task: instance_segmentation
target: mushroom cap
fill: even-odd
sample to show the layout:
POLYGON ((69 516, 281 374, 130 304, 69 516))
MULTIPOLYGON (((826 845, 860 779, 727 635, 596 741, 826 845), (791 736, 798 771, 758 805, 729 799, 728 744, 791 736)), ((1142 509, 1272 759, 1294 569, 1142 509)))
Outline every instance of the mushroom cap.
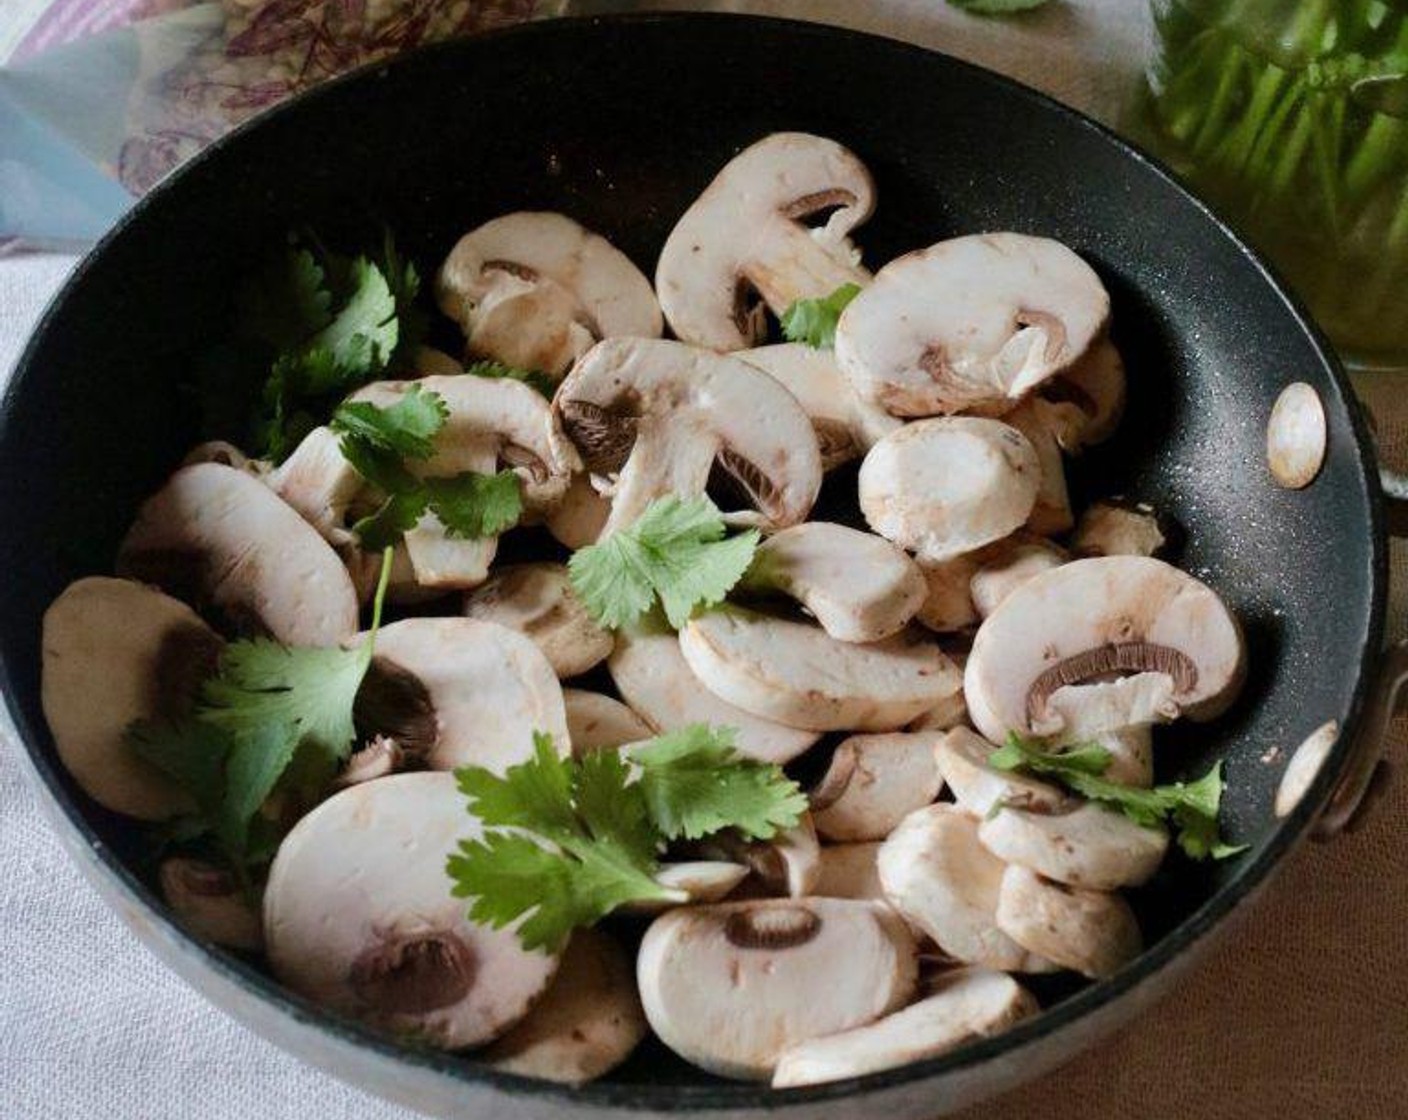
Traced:
POLYGON ((957 727, 945 734, 935 746, 934 755, 937 768, 962 809, 978 818, 985 818, 1002 805, 1026 808, 1041 812, 1055 812, 1071 806, 1071 799, 1061 788, 1015 772, 999 770, 990 765, 989 758, 996 747, 966 727, 957 727))
POLYGON ((296 992, 329 1009, 449 1050, 487 1043, 521 1019, 548 985, 558 965, 557 956, 521 948, 514 927, 496 930, 469 921, 465 902, 450 895, 445 860, 461 839, 479 839, 483 826, 467 812, 453 774, 412 772, 361 784, 334 795, 301 819, 280 845, 270 870, 264 898, 264 928, 269 961, 275 975, 296 992))
POLYGON ((1092 503, 1082 513, 1071 541, 1073 552, 1082 557, 1123 555, 1155 556, 1169 547, 1172 530, 1150 505, 1116 500, 1103 500, 1092 503))
POLYGON ((932 642, 916 641, 906 632, 880 642, 862 644, 837 641, 818 627, 726 605, 696 615, 679 634, 680 650, 696 677, 721 699, 755 715, 790 726, 818 731, 848 729, 882 731, 900 728, 952 692, 959 671, 932 642))
POLYGON ((463 618, 410 618, 382 627, 377 636, 373 674, 384 661, 412 676, 424 690, 434 719, 417 719, 415 733, 433 741, 410 743, 392 727, 375 727, 402 742, 402 746, 422 754, 428 767, 443 771, 473 763, 502 774, 507 767, 533 758, 533 732, 550 733, 560 754, 568 753, 569 741, 561 688, 549 662, 535 644, 521 633, 492 622, 463 618), (428 733, 419 728, 431 724, 428 733))
POLYGON ((991 741, 1003 741, 1009 732, 1041 736, 1068 733, 1084 705, 1104 705, 1111 711, 1100 719, 1107 730, 1182 714, 1197 719, 1212 718, 1230 706, 1244 678, 1243 640, 1237 621, 1214 591, 1187 574, 1155 558, 1123 556, 1080 559, 1033 577, 1009 595, 978 630, 965 670, 965 694, 976 727, 991 741), (1147 700, 1156 692, 1159 706, 1151 712, 1147 700), (1108 682, 1110 674, 1136 674, 1108 682))
POLYGON ((580 472, 574 475, 560 502, 545 514, 544 523, 557 542, 574 551, 596 542, 610 517, 611 498, 598 493, 588 473, 580 472))
POLYGON ((631 524, 654 499, 670 494, 686 499, 704 494, 715 462, 737 482, 757 511, 733 515, 736 522, 780 528, 804 521, 821 486, 821 460, 811 422, 794 397, 773 378, 738 358, 667 340, 623 338, 604 340, 583 356, 559 388, 553 405, 590 471, 619 472, 604 535, 631 524))
POLYGON ((877 443, 864 458, 859 475, 859 502, 868 525, 882 536, 916 553, 921 561, 945 561, 1005 537, 1024 524, 1031 514, 1042 476, 1037 453, 1023 434, 996 420, 974 417, 952 417, 913 422, 877 443))
POLYGON ((257 952, 263 949, 263 934, 260 916, 230 872, 209 863, 185 857, 171 857, 161 863, 158 873, 162 894, 180 924, 197 939, 239 950, 257 952))
POLYGON ((599 749, 613 749, 649 738, 654 734, 650 726, 627 705, 605 694, 565 687, 562 691, 568 735, 574 755, 579 758, 599 749))
POLYGON ((1098 276, 1080 257, 1058 241, 1014 233, 993 233, 955 238, 902 256, 887 264, 843 312, 837 326, 835 350, 840 365, 860 395, 894 415, 919 417, 1009 405, 1075 362, 1104 328, 1109 316, 1109 298, 1098 276))
POLYGON ((1066 478, 1062 448, 1065 441, 1072 441, 1080 425, 1071 426, 1069 418, 1082 416, 1073 406, 1056 404, 1032 395, 1003 415, 1003 421, 1023 434, 1035 452, 1039 466, 1040 482, 1026 526, 1032 533, 1044 536, 1055 536, 1071 530, 1075 523, 1066 478))
POLYGON ((127 746, 125 734, 128 725, 137 720, 176 719, 189 713, 201 681, 215 666, 223 642, 187 605, 143 584, 103 577, 88 577, 70 584, 43 614, 41 701, 60 761, 87 795, 106 808, 143 820, 162 820, 193 809, 189 796, 127 746))
POLYGON ((944 973, 933 986, 933 994, 870 1024, 794 1045, 781 1054, 772 1082, 774 1089, 810 1085, 857 1077, 936 1057, 975 1039, 996 1035, 1038 1010, 1035 999, 1005 973, 982 968, 961 968, 944 973))
POLYGON ((1007 596, 1028 580, 1067 561, 1067 557, 1062 550, 1049 542, 1038 540, 1025 541, 1014 538, 1009 547, 997 549, 995 554, 980 565, 970 578, 969 589, 973 604, 979 616, 985 618, 993 612, 1007 596))
POLYGON ((888 902, 912 924, 930 937, 947 956, 959 961, 1007 971, 1042 972, 1053 970, 1049 962, 1025 949, 998 928, 995 917, 1004 863, 979 844, 979 820, 954 804, 934 804, 910 814, 885 841, 877 856, 878 874, 888 902))
POLYGON ((842 770, 825 807, 814 806, 813 820, 820 835, 830 841, 882 840, 912 812, 936 800, 943 784, 934 760, 934 750, 941 736, 934 732, 897 732, 851 736, 837 746, 829 773, 842 770))
POLYGON ((877 841, 821 845, 819 852, 818 875, 811 892, 818 897, 842 898, 886 902, 876 863, 881 844, 877 841))
POLYGON ((823 466, 827 470, 861 456, 880 439, 899 428, 902 422, 857 395, 840 368, 832 350, 801 343, 783 343, 754 348, 736 353, 738 357, 761 369, 778 381, 796 398, 811 419, 818 440, 823 466))
POLYGON ((741 350, 757 342, 756 318, 747 312, 749 290, 757 292, 776 315, 781 315, 797 299, 826 296, 847 283, 866 284, 870 274, 861 267, 847 235, 870 216, 876 196, 869 171, 853 153, 830 139, 804 133, 786 132, 766 136, 734 157, 683 214, 665 242, 656 270, 656 288, 664 314, 678 339, 720 351, 741 350), (814 232, 804 224, 808 216, 832 209, 824 226, 814 232))
POLYGON ((590 329, 579 320, 581 312, 573 293, 550 278, 537 276, 530 279, 505 270, 487 272, 477 303, 462 316, 461 325, 466 337, 466 354, 470 357, 496 360, 511 367, 544 372, 554 380, 596 341, 590 329))
POLYGON ((966 630, 980 622, 980 616, 972 599, 971 580, 981 566, 986 549, 980 549, 939 561, 921 561, 919 565, 926 582, 926 597, 915 617, 919 622, 936 633, 947 634, 966 630))
POLYGON ((1325 460, 1328 435, 1325 409, 1318 393, 1309 383, 1295 382, 1286 387, 1277 398, 1268 421, 1266 451, 1269 470, 1278 484, 1289 489, 1301 489, 1309 485, 1318 474, 1325 460))
POLYGON ((871 642, 887 638, 903 629, 923 603, 927 592, 922 571, 902 550, 882 538, 838 524, 823 522, 809 522, 776 532, 761 543, 743 583, 746 588, 780 591, 801 603, 834 639, 851 642, 871 642))
POLYGON ((1084 423, 1074 435, 1073 442, 1062 442, 1063 450, 1074 455, 1085 447, 1101 443, 1114 433, 1123 417, 1126 401, 1126 376, 1121 354, 1107 337, 1101 337, 1071 366, 1041 386, 1042 397, 1055 402, 1074 405, 1084 415, 1084 423))
POLYGON ((983 846, 1003 861, 1025 867, 1060 883, 1104 892, 1145 883, 1157 871, 1168 848, 1169 836, 1166 828, 1141 826, 1118 812, 1088 801, 1064 812, 1042 812, 1004 807, 980 824, 977 835, 983 846))
POLYGON ((1053 882, 1026 868, 1012 864, 1003 873, 996 914, 998 925, 1006 934, 1032 952, 1095 980, 1113 975, 1142 951, 1142 938, 1137 920, 1129 905, 1117 894, 1083 889, 1053 882))
POLYGON ((465 596, 465 616, 498 623, 525 634, 540 648, 559 677, 568 678, 586 672, 609 656, 614 644, 613 636, 594 621, 572 587, 565 564, 541 562, 501 567, 487 582, 465 596))
POLYGON ((297 646, 333 646, 351 637, 358 628, 358 600, 347 569, 328 543, 298 513, 252 475, 212 462, 179 468, 162 489, 144 503, 119 550, 116 567, 120 575, 156 585, 200 609, 208 607, 243 629, 265 631, 278 641, 297 646))
POLYGON ((917 969, 913 939, 901 920, 885 907, 858 901, 813 898, 758 901, 678 908, 659 916, 645 933, 637 961, 637 978, 648 1022, 664 1043, 686 1060, 721 1077, 767 1080, 782 1052, 795 1043, 861 1025, 904 1004, 914 991, 917 969))
POLYGON ((605 933, 592 929, 577 929, 563 952, 558 971, 541 997, 524 1018, 476 1057, 499 1070, 578 1085, 601 1076, 624 1061, 645 1036, 648 1029, 637 992, 632 960, 619 943, 605 933))
POLYGON ((682 654, 679 639, 657 614, 617 631, 615 648, 608 661, 608 668, 618 691, 630 707, 658 734, 698 723, 735 728, 737 734, 736 749, 744 756, 765 762, 784 763, 806 751, 817 739, 817 733, 794 728, 748 713, 717 696, 696 677, 682 654))

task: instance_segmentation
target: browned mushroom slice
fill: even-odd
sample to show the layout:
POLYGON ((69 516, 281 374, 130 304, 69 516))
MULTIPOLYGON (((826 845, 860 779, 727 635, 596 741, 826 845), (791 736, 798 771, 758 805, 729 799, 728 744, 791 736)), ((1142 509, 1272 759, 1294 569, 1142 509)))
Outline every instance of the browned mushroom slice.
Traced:
POLYGON ((836 142, 812 134, 775 133, 751 145, 731 160, 683 215, 666 240, 656 271, 656 287, 664 313, 677 338, 723 352, 756 345, 766 327, 762 316, 749 304, 754 292, 779 316, 797 299, 826 296, 847 283, 865 284, 869 277, 847 235, 870 216, 874 205, 874 186, 868 171, 856 156, 836 142), (809 230, 806 219, 830 211, 822 227, 809 230))
POLYGON ((737 522, 780 528, 805 520, 821 483, 821 462, 811 422, 796 400, 770 376, 736 358, 672 341, 612 338, 597 345, 580 360, 558 390, 554 405, 590 471, 618 473, 604 535, 631 524, 654 499, 671 494, 684 498, 704 495, 715 462, 735 480, 756 512, 734 515, 737 522))
POLYGON ((1107 324, 1110 300, 1096 273, 1072 251, 1057 241, 1008 232, 959 237, 901 257, 884 267, 843 312, 836 333, 836 357, 860 395, 897 416, 933 416, 978 408, 1001 411, 1077 361, 1107 324))
POLYGON ((559 677, 566 678, 582 674, 607 658, 613 647, 613 635, 596 624, 573 590, 565 565, 542 562, 501 567, 485 584, 468 594, 465 601, 465 616, 504 625, 526 635, 541 649, 559 677))
POLYGON ((440 1048, 457 1049, 488 1042, 522 1019, 553 978, 557 956, 521 948, 515 929, 494 930, 468 920, 465 903, 448 891, 444 860, 460 840, 478 839, 483 828, 467 811, 453 775, 442 773, 399 774, 353 787, 333 796, 300 820, 283 841, 272 864, 264 898, 264 926, 269 961, 276 977, 295 991, 326 1008, 440 1048))

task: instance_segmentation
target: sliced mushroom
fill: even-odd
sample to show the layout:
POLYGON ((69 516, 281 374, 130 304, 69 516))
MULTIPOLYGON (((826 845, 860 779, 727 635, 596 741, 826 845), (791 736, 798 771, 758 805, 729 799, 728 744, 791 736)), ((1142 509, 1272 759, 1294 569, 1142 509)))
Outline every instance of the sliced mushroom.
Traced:
POLYGON ((376 735, 364 746, 352 754, 343 770, 334 783, 339 789, 385 777, 402 769, 406 764, 406 752, 393 740, 383 735, 376 735))
POLYGON ((726 831, 707 838, 695 846, 700 853, 713 859, 738 863, 746 867, 752 876, 751 885, 763 896, 784 895, 803 898, 813 892, 820 869, 820 848, 812 818, 804 813, 795 826, 780 831, 769 840, 751 840, 734 831, 726 831))
POLYGON ((836 331, 836 357, 859 394, 896 416, 924 417, 979 408, 1002 410, 1075 362, 1104 328, 1109 316, 1109 298, 1098 276, 1079 256, 1057 241, 1013 233, 994 233, 956 238, 903 256, 887 264, 843 312, 836 331))
POLYGON ((754 292, 779 316, 797 299, 826 296, 847 283, 864 284, 870 279, 847 235, 870 216, 874 206, 874 185, 865 165, 843 146, 819 136, 791 132, 771 134, 731 159, 679 220, 666 241, 656 269, 656 287, 664 313, 677 338, 724 352, 755 346, 766 327, 762 316, 750 305, 754 292), (830 210, 825 225, 808 230, 806 219, 830 210))
POLYGON ((1056 403, 1073 406, 1084 415, 1084 424, 1074 434, 1074 442, 1062 442, 1062 447, 1068 454, 1076 454, 1085 447, 1101 443, 1113 434, 1122 418, 1126 401, 1126 376, 1121 356, 1111 341, 1106 337, 1097 340, 1074 364, 1041 386, 1041 397, 1056 403))
POLYGON ((588 691, 567 688, 563 690, 567 729, 574 756, 581 757, 599 749, 615 749, 627 744, 650 738, 655 732, 630 707, 611 697, 588 691))
POLYGON ((712 903, 721 901, 750 874, 750 867, 731 861, 706 861, 702 860, 662 864, 655 877, 660 885, 686 892, 690 903, 712 903))
POLYGON ((1297 381, 1287 386, 1277 398, 1268 421, 1266 452, 1270 472, 1278 484, 1289 489, 1301 489, 1309 485, 1319 473, 1325 459, 1327 442, 1327 422, 1323 404, 1317 391, 1307 383, 1297 381))
POLYGON ((220 440, 211 440, 199 444, 188 453, 182 461, 182 466, 192 465, 200 463, 215 463, 237 469, 258 477, 264 477, 269 468, 269 464, 263 460, 252 459, 232 443, 220 440))
POLYGON ((553 978, 557 956, 521 948, 514 927, 495 930, 469 921, 465 903, 448 890, 444 861, 459 841, 479 839, 483 827, 466 809, 453 775, 442 773, 399 774, 339 792, 303 817, 283 841, 271 867, 264 898, 264 928, 269 962, 276 977, 298 993, 332 1010, 447 1050, 485 1044, 522 1019, 553 978))
POLYGON ((922 572, 903 551, 878 536, 829 522, 809 522, 774 533, 760 545, 742 586, 757 590, 777 590, 798 600, 833 638, 849 642, 871 642, 890 637, 905 627, 924 601, 926 589, 922 572))
POLYGON ((761 718, 816 731, 846 729, 882 731, 900 728, 952 692, 959 671, 933 643, 916 640, 906 633, 873 644, 837 642, 818 627, 730 606, 697 614, 678 635, 681 652, 697 679, 720 698, 761 718))
POLYGON ((1027 868, 1008 866, 1003 874, 996 913, 998 925, 1009 936, 1032 952, 1093 979, 1109 977, 1140 953, 1142 938, 1136 916, 1120 895, 1073 887, 1048 880, 1027 868))
POLYGON ((465 616, 498 623, 525 634, 541 649, 559 677, 566 678, 584 673, 605 659, 614 647, 611 633, 597 625, 573 589, 565 565, 542 562, 501 567, 490 579, 465 598, 465 616))
POLYGON ((162 894, 181 925, 197 939, 239 950, 257 952, 263 948, 263 934, 260 915, 229 871, 199 860, 183 857, 173 857, 162 861, 158 874, 162 894))
POLYGON ((997 748, 966 727, 958 727, 948 732, 935 746, 934 755, 937 768, 961 808, 978 818, 986 818, 1002 807, 1023 808, 1046 813, 1060 812, 1072 807, 1071 799, 1058 787, 1018 773, 997 769, 989 764, 989 756, 997 748))
POLYGON ((544 522, 553 537, 566 547, 575 550, 596 542, 605 526, 611 512, 611 498, 600 494, 585 471, 574 475, 560 502, 546 513, 544 522))
POLYGON ((518 632, 494 623, 462 618, 412 618, 384 626, 378 634, 373 668, 359 698, 359 706, 383 687, 388 695, 382 703, 370 702, 358 715, 375 730, 387 734, 434 769, 447 770, 473 763, 501 773, 509 766, 532 758, 534 732, 551 735, 560 754, 568 753, 569 743, 562 692, 552 668, 536 645, 518 632))
POLYGON ((901 426, 901 422, 873 404, 858 397, 836 361, 833 351, 800 343, 784 343, 740 351, 737 356, 763 370, 780 382, 798 401, 811 419, 819 444, 823 466, 827 470, 863 455, 875 443, 901 426))
POLYGON ((1043 536, 1055 536, 1069 531, 1075 524, 1066 478, 1062 447, 1073 441, 1084 420, 1077 410, 1035 397, 1029 397, 1003 416, 1003 421, 1023 434, 1034 449, 1039 466, 1040 480, 1032 509, 1025 525, 1031 532, 1043 536))
POLYGON ((1148 724, 1139 724, 1134 726, 1098 732, 1077 738, 1068 734, 1059 745, 1069 745, 1079 743, 1092 743, 1106 750, 1110 756, 1109 765, 1102 776, 1111 781, 1138 788, 1150 788, 1154 783, 1154 772, 1152 730, 1148 724))
POLYGON ((1332 720, 1317 728, 1298 747, 1287 764, 1277 789, 1274 804, 1275 815, 1281 819, 1291 814, 1309 789, 1339 738, 1339 723, 1332 720))
POLYGON ((915 422, 877 443, 863 461, 858 479, 861 510, 873 531, 916 553, 921 562, 942 562, 1004 537, 1025 523, 1031 513, 1042 475, 1036 452, 1020 432, 998 421, 970 416, 915 422))
POLYGON ((648 1029, 637 991, 631 958, 611 936, 591 928, 574 931, 554 978, 527 1016, 476 1057, 494 1068, 508 1072, 576 1085, 598 1078, 623 1062, 643 1039, 648 1029))
POLYGON ((824 806, 814 806, 813 819, 820 835, 830 841, 882 840, 912 812, 935 801, 943 785, 933 756, 940 736, 933 732, 897 732, 886 734, 851 736, 837 746, 828 774, 833 788, 824 806))
POLYGON ((773 378, 737 358, 671 341, 644 339, 611 339, 598 344, 580 360, 559 388, 554 406, 590 471, 619 473, 613 489, 612 510, 602 535, 631 524, 655 498, 671 494, 685 499, 704 494, 715 463, 737 483, 755 510, 733 515, 736 522, 780 528, 803 521, 813 505, 821 483, 821 461, 810 420, 795 399, 773 378))
POLYGON ((1158 556, 1170 546, 1174 534, 1172 525, 1156 513, 1152 506, 1144 503, 1131 503, 1116 499, 1093 502, 1082 514, 1070 545, 1076 554, 1083 557, 1124 555, 1139 556, 1158 556))
POLYGON ((662 329, 661 312, 648 280, 620 250, 564 215, 550 212, 517 212, 495 218, 462 237, 444 262, 436 281, 436 298, 442 311, 462 325, 469 354, 497 359, 510 365, 559 375, 597 339, 612 336, 658 337, 662 329))
POLYGON ((995 549, 991 558, 981 563, 970 579, 969 587, 972 603, 978 615, 984 618, 992 614, 1006 597, 1030 579, 1065 563, 1068 559, 1061 549, 1047 541, 1013 539, 1009 546, 995 549))
POLYGON ((985 551, 981 549, 936 562, 919 562, 926 584, 926 597, 916 616, 919 622, 936 633, 947 634, 963 631, 978 624, 981 618, 973 601, 971 587, 972 578, 980 569, 985 551))
POLYGON ((309 432, 284 462, 265 477, 266 482, 280 498, 294 509, 327 540, 336 547, 350 543, 355 539, 346 525, 349 508, 367 487, 367 483, 342 454, 339 437, 331 428, 323 426, 309 432))
POLYGON ((1001 860, 1027 868, 1057 882, 1105 892, 1147 882, 1157 870, 1167 850, 1169 837, 1165 828, 1140 826, 1116 811, 1088 801, 1065 811, 1052 812, 1003 807, 978 827, 981 844, 1001 860))
POLYGON ((999 1034, 1038 1010, 1035 999, 1005 973, 981 968, 964 968, 945 972, 933 986, 933 994, 876 1022, 791 1046, 780 1057, 771 1083, 774 1089, 818 1084, 867 1075, 935 1057, 975 1040, 999 1034))
POLYGON ((1050 963, 1020 946, 998 928, 995 916, 1004 863, 979 844, 979 820, 957 806, 937 803, 910 814, 885 841, 877 856, 878 874, 888 902, 912 924, 931 938, 946 955, 960 962, 1009 971, 1041 972, 1052 970, 1050 963))
POLYGON ((258 480, 236 469, 210 462, 180 468, 157 494, 146 501, 118 551, 117 574, 158 586, 201 610, 210 610, 241 631, 262 632, 293 646, 332 646, 352 636, 357 630, 358 606, 353 584, 341 560, 314 528, 258 480))
POLYGON ((818 897, 843 898, 886 902, 876 863, 881 843, 873 841, 824 845, 820 848, 818 874, 811 892, 818 897))
POLYGON ((750 714, 718 697, 696 677, 683 656, 679 640, 659 616, 649 616, 617 632, 615 648, 607 664, 618 691, 628 704, 658 734, 698 723, 735 728, 737 735, 736 746, 741 754, 760 761, 783 763, 801 754, 817 740, 817 733, 794 728, 750 714))
POLYGON ((1233 701, 1244 677, 1243 640, 1235 618, 1211 588, 1162 561, 1140 557, 1106 557, 1077 560, 1032 578, 1007 597, 979 628, 965 669, 965 694, 975 726, 991 741, 1003 741, 1009 732, 1041 737, 1076 733, 1085 707, 1102 709, 1092 727, 1114 729, 1184 715, 1197 719, 1213 718, 1233 701))
MULTIPOLYGON (((968 715, 962 688, 958 687, 954 691, 918 717, 907 726, 908 731, 947 731, 966 724, 968 715)), ((955 665, 960 662, 955 658, 955 665)))
POLYGON ((175 720, 188 715, 202 680, 214 670, 222 647, 221 639, 186 605, 140 583, 91 576, 71 583, 43 614, 41 701, 59 759, 84 793, 106 808, 143 820, 163 820, 194 808, 188 795, 160 771, 139 757, 126 741, 126 728, 135 721, 175 720))
POLYGON ((905 1004, 915 988, 917 967, 913 939, 901 920, 886 908, 865 902, 814 898, 802 900, 769 900, 675 909, 654 920, 642 942, 636 967, 639 987, 648 1022, 664 1043, 686 1060, 719 1076, 761 1080, 770 1077, 780 1054, 793 1044, 864 1024, 905 1004))

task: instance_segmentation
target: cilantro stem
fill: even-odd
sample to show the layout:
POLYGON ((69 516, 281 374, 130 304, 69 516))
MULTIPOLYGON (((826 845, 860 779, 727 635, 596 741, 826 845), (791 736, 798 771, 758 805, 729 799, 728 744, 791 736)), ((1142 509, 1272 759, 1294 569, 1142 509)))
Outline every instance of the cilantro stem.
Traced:
POLYGON ((382 556, 382 562, 373 603, 372 622, 369 635, 369 644, 373 644, 380 627, 385 596, 389 585, 389 581, 393 564, 394 546, 388 546, 383 549, 382 556))

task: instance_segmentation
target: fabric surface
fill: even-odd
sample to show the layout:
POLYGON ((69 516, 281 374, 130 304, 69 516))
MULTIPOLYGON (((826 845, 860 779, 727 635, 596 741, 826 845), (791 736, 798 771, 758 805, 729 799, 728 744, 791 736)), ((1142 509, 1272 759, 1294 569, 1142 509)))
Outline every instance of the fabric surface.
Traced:
MULTIPOLYGON (((1226 1120, 1378 1120, 1408 1115, 1408 869, 1402 837, 1408 832, 1408 780, 1398 781, 1357 834, 1298 852, 1240 928, 1179 991, 1113 1041, 1041 1082, 965 1114, 965 1120, 1047 1120, 1052 1117, 1226 1120)), ((78 876, 40 815, 37 799, 20 772, 16 745, 7 729, 0 737, 0 1120, 295 1120, 411 1120, 414 1114, 374 1099, 303 1066, 224 1017, 150 956, 78 876)), ((965 21, 936 0, 822 0, 818 3, 755 3, 745 7, 831 18, 953 49, 1017 74, 1109 119, 1136 68, 1144 5, 1138 0, 1086 0, 1061 4, 1029 23, 996 25, 965 21)), ((40 311, 72 263, 70 258, 31 256, 0 261, 0 371, 9 369, 40 311)), ((1383 377, 1363 382, 1389 462, 1408 465, 1408 415, 1400 382, 1383 377)), ((1403 636, 1408 625, 1408 551, 1396 545, 1389 635, 1403 636)), ((1392 749, 1401 761, 1408 729, 1400 722, 1392 749)))

